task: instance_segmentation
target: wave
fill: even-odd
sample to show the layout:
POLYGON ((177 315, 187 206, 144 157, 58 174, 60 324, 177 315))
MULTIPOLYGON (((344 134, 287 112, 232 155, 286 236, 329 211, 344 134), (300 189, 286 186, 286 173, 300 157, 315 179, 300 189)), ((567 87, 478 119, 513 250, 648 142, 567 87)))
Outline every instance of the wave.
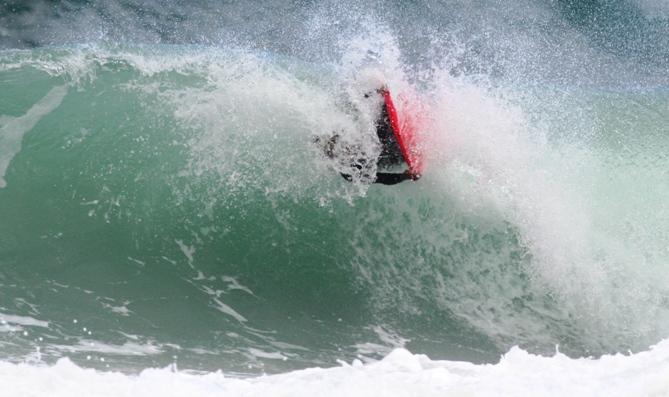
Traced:
POLYGON ((5 187, 0 190, 2 298, 5 321, 5 360, 20 361, 38 352, 49 363, 66 353, 76 362, 90 364, 89 358, 103 358, 115 368, 138 369, 172 362, 176 356, 187 367, 209 369, 221 367, 234 372, 277 371, 332 364, 333 357, 379 359, 398 346, 451 359, 490 363, 516 343, 534 353, 551 353, 557 344, 567 354, 578 356, 644 349, 667 334, 664 210, 665 120, 661 108, 668 98, 662 90, 528 90, 450 74, 449 70, 434 70, 429 84, 417 86, 433 117, 430 138, 429 169, 419 183, 405 183, 393 189, 343 181, 337 171, 346 166, 323 158, 312 137, 337 131, 363 145, 373 133, 373 118, 360 103, 361 94, 382 77, 393 90, 407 90, 413 85, 391 36, 380 35, 367 46, 355 41, 340 64, 312 64, 279 55, 240 49, 164 46, 129 49, 97 47, 3 51, 0 76, 7 97, 16 99, 2 118, 5 187), (15 315, 49 323, 46 327, 17 323, 15 315), (378 43, 385 36, 385 46, 371 57, 365 49, 378 43), (634 121, 640 111, 647 117, 641 126, 634 121), (129 345, 148 347, 131 355, 129 345))
MULTIPOLYGON (((650 395, 664 391, 669 292, 666 171, 669 161, 668 7, 654 0, 627 0, 614 3, 522 0, 478 4, 455 1, 274 3, 87 1, 4 1, 0 6, 0 370, 10 389, 38 392, 60 375, 81 381, 74 386, 122 395, 135 388, 157 390, 167 383, 182 391, 253 393, 303 385, 305 391, 331 383, 367 392, 372 385, 393 384, 395 394, 415 394, 419 380, 426 396, 444 390, 485 394, 561 394, 600 389, 602 394, 650 395), (328 159, 314 141, 335 132, 375 163, 374 107, 362 95, 381 83, 422 103, 430 116, 424 135, 428 168, 421 180, 388 187, 375 185, 359 174, 347 183, 338 173, 356 174, 346 160, 328 159)), ((56 392, 69 393, 68 385, 58 385, 56 392)))

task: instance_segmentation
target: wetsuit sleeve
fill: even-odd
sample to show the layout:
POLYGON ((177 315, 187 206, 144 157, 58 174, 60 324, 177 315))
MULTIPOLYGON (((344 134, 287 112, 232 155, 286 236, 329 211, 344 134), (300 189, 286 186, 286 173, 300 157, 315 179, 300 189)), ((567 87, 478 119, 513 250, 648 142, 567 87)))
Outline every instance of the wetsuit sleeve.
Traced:
MULTIPOLYGON (((377 173, 374 183, 378 183, 386 185, 394 185, 413 178, 405 173, 377 173)), ((352 182, 353 179, 351 175, 343 173, 339 173, 346 181, 352 182)))
POLYGON ((378 183, 386 185, 394 185, 402 182, 406 180, 410 180, 413 178, 409 174, 405 173, 376 173, 376 179, 373 183, 378 183))

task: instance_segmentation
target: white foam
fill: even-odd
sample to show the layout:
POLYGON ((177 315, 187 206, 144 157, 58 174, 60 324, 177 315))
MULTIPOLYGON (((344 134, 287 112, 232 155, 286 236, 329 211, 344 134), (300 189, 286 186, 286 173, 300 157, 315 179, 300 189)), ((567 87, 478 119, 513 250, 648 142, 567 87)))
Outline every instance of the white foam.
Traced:
POLYGON ((477 365, 465 362, 431 360, 423 355, 415 355, 404 349, 396 349, 381 361, 364 365, 359 361, 329 369, 313 368, 275 375, 250 378, 232 377, 221 372, 195 374, 179 371, 174 367, 159 369, 147 369, 136 375, 127 375, 116 372, 105 372, 78 367, 65 357, 52 366, 0 362, 0 394, 35 396, 112 396, 117 397, 142 395, 161 396, 343 396, 351 397, 364 396, 568 396, 669 396, 669 339, 646 351, 628 356, 619 354, 606 356, 596 359, 587 358, 573 359, 559 353, 551 357, 536 356, 514 347, 495 365, 477 365))
POLYGON ((195 247, 186 245, 182 240, 175 240, 176 244, 177 244, 184 255, 187 258, 189 266, 191 266, 192 268, 193 259, 195 252, 195 247))
POLYGON ((7 333, 18 332, 23 331, 23 328, 20 326, 11 325, 4 323, 0 323, 0 332, 7 333))
POLYGON ((255 357, 261 358, 276 359, 283 360, 287 360, 286 356, 279 352, 269 352, 254 348, 248 348, 249 352, 255 357))
POLYGON ((112 312, 126 317, 131 315, 130 314, 134 312, 127 307, 131 302, 127 300, 125 301, 124 301, 122 305, 114 306, 114 305, 101 302, 104 307, 108 309, 112 312))
POLYGON ((127 342, 122 345, 114 345, 91 340, 81 340, 75 345, 57 345, 49 346, 55 350, 74 353, 75 352, 87 352, 113 355, 134 356, 141 356, 159 354, 164 351, 158 346, 150 342, 142 344, 133 342, 127 342))
POLYGON ((242 323, 247 321, 246 318, 233 309, 228 305, 224 304, 220 299, 216 298, 212 299, 216 303, 215 308, 223 313, 228 315, 232 317, 239 322, 242 323))
MULTIPOLYGON (((619 174, 628 174, 609 168, 600 172, 597 168, 606 166, 606 154, 584 140, 558 139, 552 136, 554 126, 531 120, 536 114, 527 112, 526 104, 509 90, 488 88, 483 84, 465 79, 456 79, 444 71, 433 98, 435 130, 429 169, 423 184, 436 180, 435 189, 444 189, 444 196, 453 201, 459 212, 484 219, 480 224, 493 227, 496 220, 502 219, 518 231, 519 245, 527 249, 527 261, 519 260, 522 271, 530 276, 528 286, 540 296, 548 292, 563 312, 554 314, 584 331, 579 334, 580 342, 592 346, 615 346, 621 339, 638 348, 666 336, 667 312, 662 302, 666 294, 665 257, 655 253, 662 249, 655 236, 663 236, 662 226, 649 227, 652 219, 665 219, 659 207, 652 207, 645 189, 642 203, 622 212, 616 203, 627 204, 630 195, 622 190, 623 184, 609 182, 619 174), (629 235, 635 228, 655 231, 632 240, 629 235), (646 208, 653 209, 653 215, 639 216, 646 208)), ((461 295, 455 296, 449 290, 456 281, 449 275, 437 273, 431 279, 446 275, 446 283, 428 299, 441 300, 441 305, 496 339, 521 343, 522 334, 532 335, 532 343, 551 345, 556 339, 531 318, 544 310, 539 304, 529 316, 489 316, 496 311, 504 312, 507 301, 494 295, 484 300, 480 295, 494 290, 481 285, 506 285, 504 294, 522 296, 523 292, 511 290, 511 283, 486 277, 477 280, 477 293, 467 296, 464 289, 453 289, 461 295), (482 301, 492 309, 479 310, 482 301)), ((493 261, 479 262, 486 272, 494 269, 493 261)), ((459 235, 449 232, 445 241, 459 240, 459 235)), ((458 265, 469 270, 479 265, 472 262, 458 265)), ((509 246, 494 250, 501 258, 509 246)), ((584 135, 588 130, 579 125, 575 129, 584 135)), ((432 240, 430 246, 442 246, 441 242, 432 240)), ((493 277, 506 277, 509 273, 500 272, 493 277)), ((638 159, 625 157, 626 161, 638 163, 638 159)), ((440 232, 452 227, 447 221, 440 232)), ((504 231, 506 226, 495 226, 504 231)), ((526 304, 533 306, 538 300, 526 304)))
POLYGON ((39 101, 30 108, 23 116, 15 117, 10 117, 4 116, 0 117, 0 188, 6 187, 5 173, 12 159, 21 149, 22 140, 24 135, 34 127, 42 118, 57 108, 61 103, 67 92, 66 86, 59 86, 53 88, 39 101))
POLYGON ((31 317, 25 316, 12 315, 4 314, 0 313, 0 324, 5 325, 10 324, 26 326, 33 326, 45 328, 49 328, 49 322, 35 319, 31 317))

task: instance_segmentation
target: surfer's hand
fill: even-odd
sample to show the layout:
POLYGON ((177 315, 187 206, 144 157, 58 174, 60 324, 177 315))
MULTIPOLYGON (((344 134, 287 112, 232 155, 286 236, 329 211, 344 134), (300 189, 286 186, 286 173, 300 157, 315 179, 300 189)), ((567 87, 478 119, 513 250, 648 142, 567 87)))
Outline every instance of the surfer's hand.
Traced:
POLYGON ((421 174, 412 172, 411 170, 406 170, 404 173, 408 176, 409 176, 411 180, 416 181, 421 178, 421 174))

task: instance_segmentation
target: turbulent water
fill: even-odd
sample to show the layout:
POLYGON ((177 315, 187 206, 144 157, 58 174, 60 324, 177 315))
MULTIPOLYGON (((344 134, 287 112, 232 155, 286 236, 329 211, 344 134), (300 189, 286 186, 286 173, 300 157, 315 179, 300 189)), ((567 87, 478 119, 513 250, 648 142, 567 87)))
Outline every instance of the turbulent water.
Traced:
POLYGON ((397 383, 390 395, 431 395, 441 392, 518 395, 585 392, 636 395, 669 393, 669 210, 669 7, 662 1, 580 2, 576 1, 311 3, 132 2, 122 1, 5 2, 0 5, 0 372, 2 389, 35 394, 228 393, 244 395, 288 394, 295 389, 365 394, 379 392, 375 385, 397 383), (355 171, 348 162, 328 159, 313 139, 337 133, 374 160, 379 153, 374 141, 374 108, 362 95, 380 83, 420 104, 427 121, 421 133, 428 165, 422 179, 391 187, 371 185, 368 176, 356 175, 351 184, 338 175, 355 171), (75 378, 81 390, 53 379, 75 378), (165 381, 180 387, 163 390, 165 381), (518 383, 502 382, 510 374, 518 383))

